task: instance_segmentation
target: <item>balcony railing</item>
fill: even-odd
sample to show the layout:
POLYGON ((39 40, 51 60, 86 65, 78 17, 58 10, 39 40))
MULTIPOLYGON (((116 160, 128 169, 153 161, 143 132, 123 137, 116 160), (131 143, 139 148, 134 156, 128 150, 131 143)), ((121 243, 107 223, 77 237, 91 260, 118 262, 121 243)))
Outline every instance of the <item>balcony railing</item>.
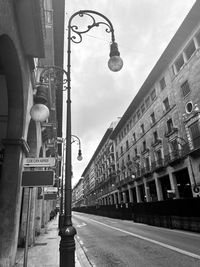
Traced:
POLYGON ((179 128, 173 127, 172 128, 168 130, 165 134, 165 137, 169 137, 170 136, 179 130, 177 129, 179 128))
POLYGON ((187 143, 183 145, 181 145, 181 148, 177 149, 175 149, 170 153, 167 155, 166 156, 167 160, 169 165, 174 165, 178 163, 182 160, 188 155, 190 150, 189 148, 189 144, 187 143))
POLYGON ((141 174, 145 176, 147 176, 151 174, 152 173, 151 166, 148 166, 141 168, 141 174))
POLYGON ((133 182, 135 178, 132 178, 132 176, 129 176, 121 180, 116 183, 116 187, 118 188, 122 186, 126 185, 131 182, 133 182))
POLYGON ((152 162, 151 167, 152 165, 152 171, 158 172, 162 171, 167 165, 167 163, 166 156, 165 158, 161 158, 156 161, 152 162))
POLYGON ((154 147, 162 143, 162 140, 160 139, 156 139, 158 140, 154 140, 154 142, 152 142, 151 146, 154 147))

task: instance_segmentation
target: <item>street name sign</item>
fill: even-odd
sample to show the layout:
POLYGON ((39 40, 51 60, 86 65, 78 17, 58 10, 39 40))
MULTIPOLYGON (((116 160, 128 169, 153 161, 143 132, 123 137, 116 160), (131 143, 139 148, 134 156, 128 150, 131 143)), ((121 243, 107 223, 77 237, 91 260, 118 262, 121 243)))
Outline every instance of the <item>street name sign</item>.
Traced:
POLYGON ((44 158, 40 157, 42 158, 24 158, 24 167, 51 167, 55 166, 55 158, 53 157, 48 157, 44 158))

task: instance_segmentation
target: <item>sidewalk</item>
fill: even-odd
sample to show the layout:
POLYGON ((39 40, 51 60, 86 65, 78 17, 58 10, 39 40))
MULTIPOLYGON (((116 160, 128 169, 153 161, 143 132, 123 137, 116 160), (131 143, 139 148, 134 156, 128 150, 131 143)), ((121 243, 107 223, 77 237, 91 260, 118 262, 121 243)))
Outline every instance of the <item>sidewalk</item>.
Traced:
MULTIPOLYGON (((59 251, 60 237, 58 234, 58 215, 56 218, 49 222, 45 231, 41 235, 36 238, 36 240, 35 244, 31 247, 29 247, 28 254, 28 260, 27 267, 59 267, 59 251)), ((75 239, 76 243, 75 260, 75 266, 78 267, 91 267, 91 264, 89 263, 85 254, 81 247, 76 238, 75 239)), ((19 248, 17 252, 16 261, 15 267, 23 267, 24 255, 24 249, 20 248, 19 248)))

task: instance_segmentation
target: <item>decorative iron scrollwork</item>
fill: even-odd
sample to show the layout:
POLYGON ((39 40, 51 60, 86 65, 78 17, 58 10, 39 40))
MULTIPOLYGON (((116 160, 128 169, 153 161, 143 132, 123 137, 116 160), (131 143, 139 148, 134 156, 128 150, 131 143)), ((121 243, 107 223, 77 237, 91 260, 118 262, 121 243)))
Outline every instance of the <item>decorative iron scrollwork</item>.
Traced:
POLYGON ((40 74, 40 83, 43 84, 47 84, 52 83, 56 86, 64 85, 63 86, 63 91, 66 91, 67 89, 68 76, 67 72, 63 69, 57 66, 44 66, 40 67, 37 67, 43 69, 40 74))
MULTIPOLYGON (((75 43, 80 43, 82 40, 82 34, 89 32, 92 28, 97 27, 99 27, 101 25, 105 25, 106 27, 105 31, 108 33, 112 33, 113 31, 113 29, 112 24, 100 21, 97 22, 95 17, 92 15, 91 15, 91 11, 81 11, 75 15, 79 15, 80 17, 89 16, 87 17, 91 18, 91 24, 89 24, 85 30, 79 30, 80 28, 79 26, 75 25, 70 26, 71 31, 76 34, 70 37, 71 41, 75 43)), ((96 15, 99 15, 98 12, 94 12, 94 10, 92 13, 96 15)), ((102 18, 102 15, 101 16, 102 18)))

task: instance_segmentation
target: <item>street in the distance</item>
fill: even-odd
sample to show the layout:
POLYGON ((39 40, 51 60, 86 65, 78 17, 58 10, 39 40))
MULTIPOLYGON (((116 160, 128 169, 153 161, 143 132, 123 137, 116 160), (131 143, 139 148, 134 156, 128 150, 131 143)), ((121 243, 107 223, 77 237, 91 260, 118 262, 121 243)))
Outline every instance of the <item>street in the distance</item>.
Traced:
POLYGON ((73 222, 77 230, 77 234, 76 238, 82 247, 91 265, 98 267, 112 266, 149 267, 170 267, 174 266, 187 267, 200 267, 200 235, 196 233, 156 227, 124 220, 114 219, 88 214, 73 212, 73 222))

